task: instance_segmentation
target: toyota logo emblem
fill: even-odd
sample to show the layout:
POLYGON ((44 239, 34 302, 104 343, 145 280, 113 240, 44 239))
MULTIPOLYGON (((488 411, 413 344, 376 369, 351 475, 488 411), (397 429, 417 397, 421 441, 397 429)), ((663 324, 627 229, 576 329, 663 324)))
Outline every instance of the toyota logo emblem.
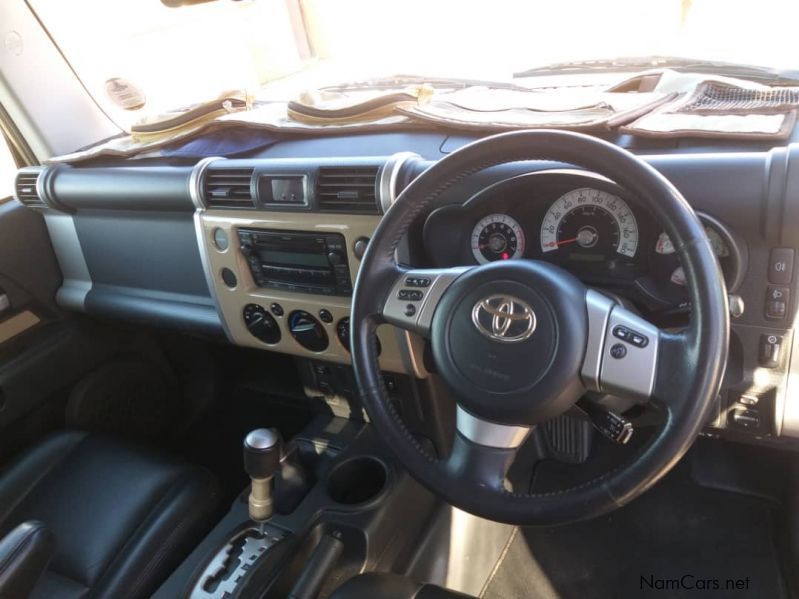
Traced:
POLYGON ((472 320, 478 331, 485 336, 495 341, 509 343, 521 342, 529 338, 535 330, 537 322, 535 314, 529 304, 515 297, 500 295, 492 295, 477 302, 474 306, 472 312, 472 320))

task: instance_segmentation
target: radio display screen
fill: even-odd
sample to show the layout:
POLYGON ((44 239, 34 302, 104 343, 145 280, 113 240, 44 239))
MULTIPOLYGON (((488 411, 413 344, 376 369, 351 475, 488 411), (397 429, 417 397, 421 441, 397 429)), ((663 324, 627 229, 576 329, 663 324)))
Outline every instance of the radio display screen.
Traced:
POLYGON ((270 264, 329 269, 330 267, 326 254, 319 253, 293 252, 259 248, 258 253, 262 263, 270 264))

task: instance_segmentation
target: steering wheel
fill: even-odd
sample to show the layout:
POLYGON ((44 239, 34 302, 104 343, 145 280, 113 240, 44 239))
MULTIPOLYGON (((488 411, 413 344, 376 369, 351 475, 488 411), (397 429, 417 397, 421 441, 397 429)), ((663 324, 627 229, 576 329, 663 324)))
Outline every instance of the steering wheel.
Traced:
POLYGON ((402 192, 376 229, 363 258, 353 294, 351 317, 352 361, 363 403, 374 427, 414 478, 451 504, 479 516, 518 525, 561 523, 594 517, 624 505, 655 484, 684 455, 703 426, 720 385, 727 359, 729 328, 727 297, 720 268, 699 219, 677 189, 659 172, 629 152, 604 141, 578 133, 540 130, 500 134, 469 144, 435 163, 402 192), (649 207, 668 233, 685 270, 692 306, 690 323, 677 333, 661 330, 600 292, 589 288, 567 271, 539 260, 509 260, 473 267, 414 270, 397 264, 395 250, 418 214, 438 206, 445 191, 468 176, 494 165, 527 160, 549 160, 568 163, 606 176, 627 189, 649 207), (651 403, 663 413, 662 424, 630 462, 587 482, 551 493, 529 493, 510 490, 505 476, 518 450, 534 427, 569 410, 588 389, 651 403), (391 405, 378 367, 375 330, 381 323, 389 323, 429 338, 437 371, 456 398, 456 433, 448 456, 432 456, 411 433, 391 405))

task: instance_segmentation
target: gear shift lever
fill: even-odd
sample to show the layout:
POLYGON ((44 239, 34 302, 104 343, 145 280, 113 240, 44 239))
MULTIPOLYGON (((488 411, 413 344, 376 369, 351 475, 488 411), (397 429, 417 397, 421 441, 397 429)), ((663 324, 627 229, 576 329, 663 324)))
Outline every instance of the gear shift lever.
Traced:
POLYGON ((274 430, 264 428, 254 430, 245 437, 243 448, 244 468, 251 479, 251 492, 248 499, 250 518, 261 526, 272 517, 274 506, 273 492, 274 484, 274 476, 280 468, 281 442, 279 434, 274 430))

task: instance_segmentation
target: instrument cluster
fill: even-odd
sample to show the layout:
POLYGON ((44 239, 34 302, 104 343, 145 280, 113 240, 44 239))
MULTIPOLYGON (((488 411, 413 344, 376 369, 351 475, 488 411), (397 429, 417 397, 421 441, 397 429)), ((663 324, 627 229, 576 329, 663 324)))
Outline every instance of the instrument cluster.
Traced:
MULTIPOLYGON (((555 263, 570 271, 588 284, 634 294, 652 309, 663 310, 686 307, 688 300, 685 274, 670 238, 647 209, 626 191, 608 180, 593 175, 570 172, 550 171, 521 176, 498 183, 479 192, 465 203, 438 209, 429 216, 424 228, 425 251, 433 265, 441 267, 517 259, 540 259, 555 263)), ((699 214, 711 245, 721 265, 729 292, 740 284, 746 264, 746 246, 720 221, 708 215, 699 214)))

